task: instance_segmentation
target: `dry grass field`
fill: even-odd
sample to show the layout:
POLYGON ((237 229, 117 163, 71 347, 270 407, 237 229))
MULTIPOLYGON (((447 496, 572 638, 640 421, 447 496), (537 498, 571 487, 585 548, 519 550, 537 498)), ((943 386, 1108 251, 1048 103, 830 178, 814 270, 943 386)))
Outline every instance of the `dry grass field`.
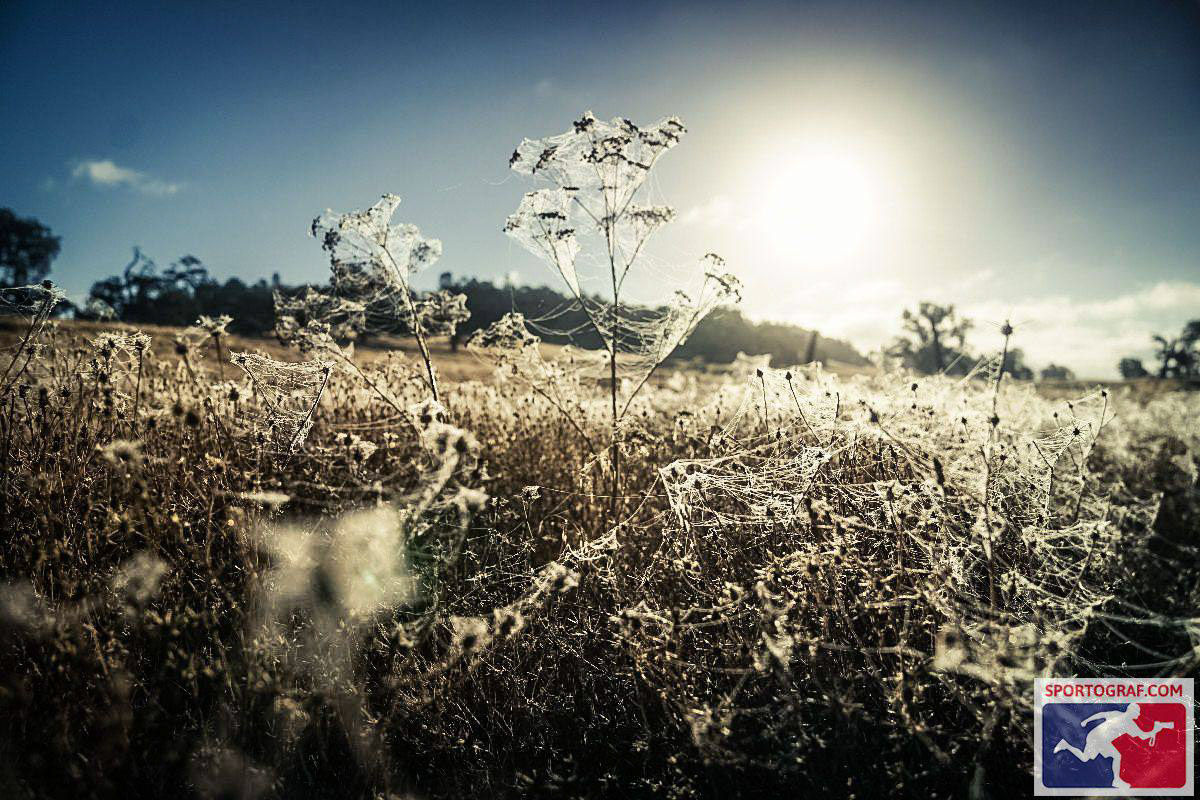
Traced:
MULTIPOLYGON (((4 537, 0 558, 0 793, 5 797, 777 796, 785 792, 914 797, 1025 794, 1030 776, 1030 682, 1035 675, 1195 674, 1200 642, 1197 478, 1200 394, 1105 388, 1065 401, 994 375, 960 380, 881 373, 842 375, 815 367, 709 375, 668 369, 632 404, 619 432, 622 481, 612 494, 607 392, 599 382, 563 382, 556 394, 523 372, 433 343, 442 401, 433 403, 414 352, 360 347, 358 372, 289 369, 298 355, 269 342, 222 336, 177 348, 175 329, 145 329, 150 341, 92 323, 62 323, 25 338, 7 334, 2 368, 14 360, 0 399, 0 481, 4 537), (280 361, 258 363, 235 354, 256 349, 280 361)), ((545 350, 539 363, 555 364, 571 354, 545 350)))
POLYGON ((485 798, 997 800, 1068 791, 1122 796, 1190 790, 1196 732, 1186 678, 1200 677, 1200 1, 535 3, 59 2, 0 0, 0 469, 0 800, 451 800, 485 798))

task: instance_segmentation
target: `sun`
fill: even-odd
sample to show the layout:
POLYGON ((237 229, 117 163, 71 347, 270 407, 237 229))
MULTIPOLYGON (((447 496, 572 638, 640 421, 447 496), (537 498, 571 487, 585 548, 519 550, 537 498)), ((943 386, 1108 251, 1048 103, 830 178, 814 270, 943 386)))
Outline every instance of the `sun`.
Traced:
POLYGON ((803 260, 826 263, 842 261, 861 252, 882 229, 884 221, 885 182, 879 166, 866 154, 834 144, 809 144, 786 149, 768 161, 756 179, 759 207, 756 215, 761 225, 765 245, 778 253, 803 260))

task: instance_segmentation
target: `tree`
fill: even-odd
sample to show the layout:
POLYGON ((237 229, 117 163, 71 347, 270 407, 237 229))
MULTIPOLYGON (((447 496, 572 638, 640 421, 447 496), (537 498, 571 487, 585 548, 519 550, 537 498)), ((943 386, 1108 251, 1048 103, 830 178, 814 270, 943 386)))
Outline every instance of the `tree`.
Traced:
POLYGON ((1023 349, 1019 348, 1012 348, 1007 350, 1004 356, 1003 372, 1016 380, 1032 380, 1034 377, 1034 370, 1026 364, 1023 349))
POLYGON ((1180 337, 1181 341, 1188 347, 1194 347, 1200 340, 1200 319, 1194 319, 1185 324, 1180 337))
POLYGON ((1175 376, 1182 378, 1189 378, 1194 377, 1197 373, 1197 366, 1200 361, 1200 353, 1193 349, 1181 349, 1176 355, 1176 365, 1175 376))
POLYGON ((120 274, 111 276, 93 284, 89 296, 101 301, 111 307, 118 318, 127 321, 141 321, 134 318, 135 312, 150 303, 156 294, 159 281, 156 264, 142 253, 140 249, 134 246, 131 259, 120 274))
POLYGON ((1184 375, 1188 377, 1194 377, 1198 372, 1200 365, 1200 351, 1198 347, 1200 343, 1200 318, 1188 322, 1183 328, 1179 337, 1181 353, 1176 356, 1184 375))
POLYGON ((945 372, 952 374, 963 374, 970 366, 970 360, 965 351, 965 335, 972 325, 971 321, 958 315, 953 305, 939 305, 935 303, 922 301, 916 311, 904 310, 902 317, 904 329, 910 336, 897 338, 888 350, 889 355, 900 358, 906 366, 919 372, 930 374, 945 372))
POLYGON ((1041 370, 1040 375, 1042 380, 1072 380, 1076 377, 1071 369, 1063 366, 1052 363, 1041 370))
POLYGON ((1178 372, 1178 356, 1180 352, 1180 343, 1178 338, 1169 339, 1161 335, 1156 334, 1152 338, 1156 345, 1156 351, 1155 356, 1159 363, 1158 377, 1162 380, 1178 372))
POLYGON ((22 286, 42 280, 50 272, 52 261, 60 253, 60 238, 53 235, 50 229, 33 218, 20 218, 10 209, 3 207, 0 211, 0 286, 22 286))
MULTIPOLYGON (((681 346, 673 353, 673 358, 684 360, 698 358, 710 363, 730 363, 739 352, 760 354, 770 353, 772 366, 790 366, 815 361, 828 362, 832 360, 853 365, 870 363, 846 341, 818 335, 814 332, 792 324, 748 321, 735 307, 725 306, 705 317, 681 346)), ((464 294, 472 317, 457 328, 451 340, 452 348, 457 340, 465 341, 470 335, 495 323, 511 312, 522 313, 526 319, 543 321, 538 334, 545 341, 560 344, 570 343, 588 349, 601 349, 605 345, 590 327, 583 311, 564 294, 544 286, 501 286, 471 278, 448 284, 447 290, 464 294), (571 334, 556 334, 555 329, 571 334)), ((644 307, 627 304, 630 315, 642 316, 647 312, 644 307)))
POLYGON ((1149 373, 1144 366, 1140 358, 1127 357, 1121 359, 1118 365, 1118 370, 1124 379, 1129 380, 1148 377, 1149 373))
POLYGON ((135 247, 131 260, 120 273, 93 284, 88 301, 75 313, 82 318, 97 319, 111 315, 126 322, 184 326, 194 324, 200 315, 218 317, 225 314, 234 318, 229 330, 241 334, 261 334, 271 329, 275 321, 273 287, 263 279, 250 286, 234 277, 222 284, 212 279, 199 259, 190 255, 185 255, 160 272, 155 262, 135 247))
POLYGON ((1200 341, 1200 319, 1187 322, 1178 335, 1170 338, 1157 334, 1152 337, 1156 345, 1155 356, 1159 363, 1158 376, 1161 380, 1170 377, 1194 377, 1200 364, 1200 350, 1196 349, 1200 341))

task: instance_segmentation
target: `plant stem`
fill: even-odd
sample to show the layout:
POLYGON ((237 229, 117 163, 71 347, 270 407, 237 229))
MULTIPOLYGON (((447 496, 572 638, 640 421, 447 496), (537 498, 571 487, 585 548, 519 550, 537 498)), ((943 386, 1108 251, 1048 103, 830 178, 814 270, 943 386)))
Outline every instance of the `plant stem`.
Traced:
POLYGON ((615 262, 614 237, 614 224, 611 213, 606 221, 606 235, 613 295, 613 302, 611 316, 610 349, 610 384, 612 427, 612 503, 615 507, 620 490, 620 456, 617 369, 617 350, 619 331, 619 284, 615 262))
POLYGON ((213 337, 219 368, 219 372, 221 380, 224 381, 225 379, 222 354, 220 343, 220 335, 215 333, 214 332, 213 337))
POLYGON ((138 370, 135 394, 135 401, 131 418, 131 428, 136 435, 138 409, 140 404, 140 389, 142 381, 142 377, 144 357, 144 353, 143 349, 138 349, 138 370))
MULTIPOLYGON (((13 368, 19 359, 24 349, 32 337, 35 331, 48 314, 52 303, 52 299, 47 299, 31 320, 28 328, 13 357, 0 380, 0 385, 4 384, 13 368)), ((12 383, 17 382, 30 360, 26 359, 25 365, 13 378, 12 383)))
POLYGON ((411 291, 405 291, 409 307, 413 334, 418 344, 420 352, 426 368, 427 378, 434 401, 440 401, 430 354, 424 336, 411 291))

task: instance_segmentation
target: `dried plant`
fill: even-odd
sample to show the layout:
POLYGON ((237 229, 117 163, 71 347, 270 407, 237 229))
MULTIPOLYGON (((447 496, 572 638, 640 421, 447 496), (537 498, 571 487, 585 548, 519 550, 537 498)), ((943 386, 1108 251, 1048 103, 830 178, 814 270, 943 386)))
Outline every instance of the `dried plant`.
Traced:
POLYGON ((549 187, 528 192, 504 227, 507 234, 557 271, 603 345, 610 398, 612 495, 620 494, 621 452, 619 425, 631 403, 654 372, 713 309, 741 298, 738 280, 723 270, 724 261, 713 253, 704 256, 703 281, 693 295, 679 289, 661 310, 637 313, 622 305, 622 289, 632 269, 647 260, 645 247, 652 234, 675 218, 671 207, 641 204, 641 190, 660 157, 679 143, 686 129, 675 116, 641 128, 623 117, 604 123, 589 112, 573 124, 571 131, 541 139, 521 141, 509 161, 514 171, 548 183, 549 187), (589 254, 604 280, 609 296, 601 300, 587 293, 579 271, 585 243, 595 239, 595 252, 589 254))
POLYGON ((331 279, 327 290, 308 289, 296 298, 276 297, 280 337, 295 341, 303 349, 332 353, 350 361, 334 340, 367 334, 396 333, 414 336, 422 357, 432 398, 438 399, 437 381, 427 342, 429 336, 452 335, 459 324, 468 318, 464 296, 441 291, 418 296, 411 286, 411 276, 435 263, 443 252, 440 240, 424 238, 416 226, 409 224, 391 225, 391 219, 401 200, 397 195, 388 194, 368 210, 343 214, 329 211, 312 221, 311 234, 319 239, 331 262, 331 279))

